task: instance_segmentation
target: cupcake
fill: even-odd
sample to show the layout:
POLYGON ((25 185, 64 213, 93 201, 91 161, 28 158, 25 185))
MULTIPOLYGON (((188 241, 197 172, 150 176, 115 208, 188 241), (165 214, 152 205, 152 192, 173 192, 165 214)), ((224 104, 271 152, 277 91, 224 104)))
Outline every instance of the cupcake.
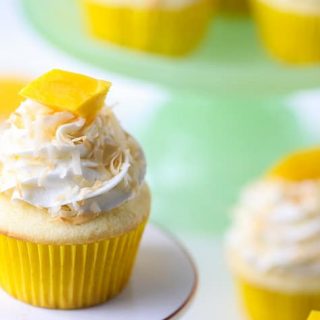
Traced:
POLYGON ((256 19, 264 43, 269 52, 276 58, 284 62, 296 64, 305 63, 311 63, 320 62, 320 0, 252 0, 256 19))
POLYGON ((249 9, 249 0, 219 0, 218 5, 220 13, 221 12, 225 14, 241 14, 248 13, 249 9))
POLYGON ((96 38, 125 47, 147 52, 172 56, 182 56, 188 54, 198 46, 204 36, 207 29, 211 14, 211 7, 210 0, 139 0, 134 1, 126 0, 117 1, 111 0, 81 0, 85 19, 90 33, 96 38))
POLYGON ((235 220, 227 238, 227 253, 228 261, 237 285, 245 314, 251 320, 268 320, 272 319, 291 320, 306 320, 311 310, 320 310, 320 168, 320 149, 315 149, 300 152, 290 156, 280 163, 265 177, 249 186, 243 193, 235 210, 235 220))
POLYGON ((24 87, 20 93, 25 99, 3 124, 1 128, 0 173, 2 177, 0 181, 0 285, 8 293, 18 299, 33 305, 47 308, 70 309, 87 307, 104 302, 121 292, 129 280, 138 248, 150 211, 150 193, 144 181, 146 165, 142 149, 133 137, 124 131, 110 108, 104 102, 111 83, 81 75, 60 70, 52 70, 24 87))

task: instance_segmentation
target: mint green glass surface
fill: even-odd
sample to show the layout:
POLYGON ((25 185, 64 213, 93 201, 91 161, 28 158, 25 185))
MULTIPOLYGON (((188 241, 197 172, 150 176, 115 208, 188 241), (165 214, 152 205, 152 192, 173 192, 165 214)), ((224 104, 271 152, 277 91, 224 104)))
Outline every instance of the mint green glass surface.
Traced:
POLYGON ((262 100, 258 98, 235 98, 225 99, 185 94, 172 96, 171 101, 161 108, 158 114, 140 135, 139 139, 145 147, 149 164, 149 177, 154 195, 154 202, 153 219, 175 229, 182 229, 210 233, 224 230, 229 222, 232 207, 235 202, 242 187, 250 181, 260 177, 270 166, 286 153, 307 145, 309 141, 300 128, 295 117, 279 97, 262 100))

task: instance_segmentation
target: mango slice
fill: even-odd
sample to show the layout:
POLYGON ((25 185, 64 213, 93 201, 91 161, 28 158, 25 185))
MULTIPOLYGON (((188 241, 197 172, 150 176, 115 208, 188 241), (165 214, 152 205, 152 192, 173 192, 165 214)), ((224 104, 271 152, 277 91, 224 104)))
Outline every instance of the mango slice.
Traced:
POLYGON ((316 179, 320 179, 320 147, 318 148, 304 150, 294 153, 290 155, 284 159, 279 163, 269 172, 268 176, 272 178, 281 178, 290 181, 299 181, 316 179))
POLYGON ((68 111, 78 116, 86 118, 86 119, 93 118, 102 107, 106 96, 111 86, 110 82, 99 80, 83 75, 57 69, 54 69, 36 79, 30 83, 20 91, 20 95, 26 98, 36 101, 53 109, 59 111, 68 111))
POLYGON ((320 312, 318 311, 312 311, 307 320, 320 320, 320 312))

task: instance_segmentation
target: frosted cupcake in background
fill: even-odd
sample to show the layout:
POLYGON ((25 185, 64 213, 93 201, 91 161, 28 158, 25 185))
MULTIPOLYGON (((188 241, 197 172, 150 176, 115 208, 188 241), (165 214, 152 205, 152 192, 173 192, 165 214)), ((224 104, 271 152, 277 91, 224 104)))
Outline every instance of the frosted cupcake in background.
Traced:
POLYGON ((245 314, 250 320, 268 320, 272 319, 291 320, 306 320, 311 310, 320 310, 320 149, 313 149, 299 152, 288 157, 278 165, 264 178, 248 187, 243 193, 235 210, 234 222, 227 238, 227 257, 238 287, 245 314))
POLYGON ((320 0, 252 0, 254 13, 262 39, 268 51, 276 58, 284 62, 296 64, 305 63, 313 63, 320 62, 320 0))
POLYGON ((182 56, 191 52, 199 45, 205 34, 210 20, 211 12, 211 5, 210 0, 122 0, 118 1, 110 0, 81 0, 84 16, 89 32, 96 38, 107 41, 114 44, 141 51, 172 56, 182 56))
POLYGON ((140 240, 150 212, 150 193, 144 181, 146 166, 143 151, 137 142, 123 130, 110 108, 105 105, 105 99, 111 83, 60 70, 53 70, 28 84, 20 93, 26 99, 1 127, 0 174, 0 285, 8 293, 21 300, 36 306, 66 309, 87 307, 106 301, 120 292, 128 282, 133 266, 140 240))

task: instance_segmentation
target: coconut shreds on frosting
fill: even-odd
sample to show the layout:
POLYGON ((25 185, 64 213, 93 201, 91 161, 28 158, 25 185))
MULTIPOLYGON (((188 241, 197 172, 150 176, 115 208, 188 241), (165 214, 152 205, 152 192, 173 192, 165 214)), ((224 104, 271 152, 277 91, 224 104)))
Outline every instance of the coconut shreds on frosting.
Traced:
POLYGON ((252 185, 243 193, 239 203, 235 210, 235 220, 228 236, 228 247, 250 266, 263 273, 290 274, 297 276, 320 276, 320 181, 289 182, 283 181, 271 180, 256 183, 252 185))
POLYGON ((1 147, 0 152, 0 192, 7 192, 13 200, 21 200, 38 207, 46 208, 53 216, 65 219, 75 219, 82 215, 93 216, 98 213, 108 211, 118 206, 132 197, 143 182, 146 168, 143 152, 137 142, 123 130, 110 108, 104 107, 92 122, 88 124, 85 119, 77 117, 68 112, 56 112, 45 106, 30 100, 25 100, 2 126, 0 134, 1 147))

